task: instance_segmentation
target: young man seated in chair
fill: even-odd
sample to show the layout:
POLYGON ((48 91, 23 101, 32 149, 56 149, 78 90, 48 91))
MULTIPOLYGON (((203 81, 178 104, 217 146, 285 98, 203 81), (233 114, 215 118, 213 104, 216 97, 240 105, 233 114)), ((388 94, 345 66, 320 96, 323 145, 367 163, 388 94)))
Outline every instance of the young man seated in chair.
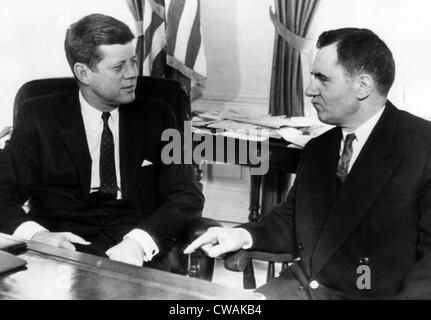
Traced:
POLYGON ((66 56, 79 87, 79 91, 44 96, 28 101, 18 113, 13 134, 4 153, 5 169, 1 172, 0 195, 0 231, 58 247, 106 256, 111 259, 140 266, 147 262, 164 269, 166 252, 174 239, 181 237, 188 225, 201 215, 204 200, 191 165, 165 165, 161 159, 162 142, 161 135, 164 130, 176 127, 174 117, 167 105, 151 100, 135 99, 135 91, 138 74, 137 59, 133 43, 134 36, 127 25, 109 16, 94 14, 83 18, 71 26, 66 35, 65 44, 66 56), (29 198, 30 210, 27 214, 21 207, 29 198))

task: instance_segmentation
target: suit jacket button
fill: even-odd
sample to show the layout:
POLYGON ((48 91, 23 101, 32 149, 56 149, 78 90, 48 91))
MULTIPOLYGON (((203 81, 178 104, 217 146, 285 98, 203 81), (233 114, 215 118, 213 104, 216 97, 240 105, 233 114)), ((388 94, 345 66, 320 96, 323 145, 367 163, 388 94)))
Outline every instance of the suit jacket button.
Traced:
POLYGON ((303 249, 304 251, 304 244, 303 243, 299 243, 298 245, 298 249, 302 251, 303 249))
POLYGON ((364 257, 359 259, 359 263, 362 265, 367 264, 369 263, 369 259, 368 257, 364 257))
POLYGON ((310 288, 314 290, 318 289, 320 285, 319 284, 316 280, 312 280, 309 284, 310 288))

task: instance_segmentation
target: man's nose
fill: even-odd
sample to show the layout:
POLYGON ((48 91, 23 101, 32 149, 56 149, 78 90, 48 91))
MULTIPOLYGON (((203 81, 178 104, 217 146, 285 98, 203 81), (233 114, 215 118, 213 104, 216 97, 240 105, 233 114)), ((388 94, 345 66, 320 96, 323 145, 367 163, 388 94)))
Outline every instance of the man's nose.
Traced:
POLYGON ((132 63, 128 65, 125 75, 125 78, 129 79, 132 78, 136 78, 138 75, 138 68, 136 64, 132 63))
POLYGON ((315 85, 313 80, 311 80, 305 91, 306 96, 309 97, 313 97, 319 95, 319 91, 315 85))

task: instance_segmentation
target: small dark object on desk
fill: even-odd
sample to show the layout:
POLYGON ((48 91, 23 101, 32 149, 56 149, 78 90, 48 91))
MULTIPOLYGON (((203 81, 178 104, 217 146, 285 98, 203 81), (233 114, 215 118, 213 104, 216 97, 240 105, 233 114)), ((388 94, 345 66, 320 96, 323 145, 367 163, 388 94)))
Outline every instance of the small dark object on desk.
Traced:
POLYGON ((11 254, 0 250, 0 274, 6 272, 17 269, 26 265, 27 261, 11 254))
POLYGON ((27 247, 26 243, 21 241, 8 238, 1 236, 0 237, 0 250, 13 254, 18 254, 24 251, 27 247))

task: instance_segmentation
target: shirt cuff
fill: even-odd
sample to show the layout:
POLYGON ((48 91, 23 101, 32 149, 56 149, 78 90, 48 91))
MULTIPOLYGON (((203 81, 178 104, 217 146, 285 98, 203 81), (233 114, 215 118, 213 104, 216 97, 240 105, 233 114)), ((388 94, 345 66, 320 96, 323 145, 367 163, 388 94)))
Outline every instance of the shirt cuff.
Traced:
POLYGON ((246 250, 251 248, 253 244, 252 235, 251 237, 250 231, 249 233, 246 229, 240 228, 236 228, 236 230, 237 230, 241 233, 241 237, 244 239, 245 243, 242 247, 242 249, 246 250))
POLYGON ((153 239, 147 232, 140 229, 134 229, 126 235, 123 237, 126 238, 128 237, 133 239, 138 242, 141 246, 144 252, 144 261, 147 262, 152 260, 154 256, 158 254, 159 253, 159 249, 157 245, 153 239))
POLYGON ((37 223, 32 221, 28 221, 23 223, 17 228, 13 234, 13 236, 21 238, 27 240, 31 240, 36 233, 43 231, 48 231, 48 230, 37 223))

